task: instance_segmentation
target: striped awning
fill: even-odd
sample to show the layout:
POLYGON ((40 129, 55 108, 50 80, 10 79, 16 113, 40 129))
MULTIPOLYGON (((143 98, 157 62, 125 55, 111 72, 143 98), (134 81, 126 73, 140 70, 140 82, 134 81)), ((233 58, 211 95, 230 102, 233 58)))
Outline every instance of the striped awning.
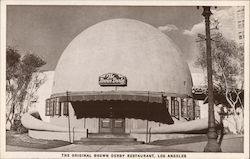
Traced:
MULTIPOLYGON (((48 103, 60 102, 64 103, 70 102, 74 108, 75 114, 77 118, 93 118, 91 117, 100 118, 108 118, 111 111, 114 118, 130 118, 146 120, 164 123, 169 124, 173 124, 174 122, 171 117, 166 106, 166 97, 175 97, 180 95, 173 94, 160 92, 153 92, 121 91, 107 91, 101 92, 68 92, 57 94, 51 95, 50 99, 47 99, 48 103), (112 106, 112 110, 110 110, 110 106, 112 106)), ((180 97, 189 97, 184 95, 180 97)))

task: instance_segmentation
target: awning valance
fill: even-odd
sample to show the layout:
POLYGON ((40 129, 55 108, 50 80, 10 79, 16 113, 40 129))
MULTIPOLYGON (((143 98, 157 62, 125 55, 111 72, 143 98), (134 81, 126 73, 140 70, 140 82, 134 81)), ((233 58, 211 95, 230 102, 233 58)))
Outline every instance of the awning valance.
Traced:
POLYGON ((107 91, 103 92, 99 91, 101 92, 69 92, 54 94, 51 95, 51 98, 58 98, 59 100, 59 102, 74 101, 112 101, 110 100, 119 101, 136 101, 154 103, 161 103, 163 102, 163 98, 167 95, 165 93, 155 92, 145 92, 125 91, 107 91))
POLYGON ((111 101, 109 100, 129 101, 137 101, 142 102, 157 103, 161 103, 163 102, 163 98, 169 96, 173 97, 190 98, 190 96, 183 94, 179 94, 163 92, 159 92, 141 91, 82 91, 80 92, 68 92, 52 94, 50 98, 59 98, 59 102, 74 101, 99 101, 104 100, 111 101))

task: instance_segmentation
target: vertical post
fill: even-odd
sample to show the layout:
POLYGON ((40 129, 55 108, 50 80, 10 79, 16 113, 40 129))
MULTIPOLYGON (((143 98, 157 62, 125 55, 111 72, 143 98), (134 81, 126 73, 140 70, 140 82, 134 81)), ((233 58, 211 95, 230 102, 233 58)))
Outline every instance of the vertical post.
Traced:
POLYGON ((206 152, 221 152, 221 149, 217 142, 217 138, 218 136, 216 132, 215 125, 214 107, 213 94, 212 72, 212 63, 211 50, 210 23, 210 16, 212 13, 210 10, 210 6, 203 6, 203 11, 202 15, 205 17, 205 21, 206 39, 206 44, 207 62, 207 68, 208 86, 208 102, 209 106, 208 115, 208 132, 207 136, 208 138, 208 142, 204 150, 206 152))
POLYGON ((83 123, 84 121, 83 125, 84 123, 84 130, 86 127, 86 118, 82 119, 84 120, 83 123))
POLYGON ((148 120, 147 118, 146 125, 146 143, 148 143, 148 129, 149 125, 148 120))
POLYGON ((68 119, 68 125, 69 131, 68 129, 69 133, 69 142, 71 142, 71 137, 70 124, 70 119, 69 106, 69 102, 68 91, 66 91, 66 99, 67 105, 68 119))
MULTIPOLYGON (((149 123, 147 118, 146 123, 146 143, 148 143, 148 131, 149 123)), ((149 90, 148 92, 148 97, 147 110, 148 118, 150 114, 149 109, 149 90)))
POLYGON ((74 137, 75 133, 74 128, 73 126, 73 137, 72 141, 74 141, 75 135, 74 137))

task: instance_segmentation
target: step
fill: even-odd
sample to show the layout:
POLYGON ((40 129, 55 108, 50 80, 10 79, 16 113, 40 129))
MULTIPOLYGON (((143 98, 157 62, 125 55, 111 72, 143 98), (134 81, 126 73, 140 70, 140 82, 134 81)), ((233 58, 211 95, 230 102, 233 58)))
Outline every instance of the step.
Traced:
POLYGON ((136 138, 95 138, 91 137, 93 138, 82 138, 81 141, 98 141, 102 142, 103 140, 103 142, 114 141, 120 142, 127 141, 136 141, 136 138))
POLYGON ((116 134, 98 133, 91 133, 93 134, 88 134, 88 138, 82 138, 81 140, 75 141, 74 142, 75 144, 98 145, 132 145, 143 144, 143 142, 138 142, 136 138, 133 138, 129 135, 131 134, 116 134))
POLYGON ((135 145, 142 144, 145 142, 131 141, 87 141, 77 140, 79 141, 74 141, 74 144, 90 145, 135 145))
POLYGON ((102 133, 89 133, 88 136, 88 138, 131 138, 130 135, 131 134, 124 134, 126 133, 120 134, 116 134, 102 133))

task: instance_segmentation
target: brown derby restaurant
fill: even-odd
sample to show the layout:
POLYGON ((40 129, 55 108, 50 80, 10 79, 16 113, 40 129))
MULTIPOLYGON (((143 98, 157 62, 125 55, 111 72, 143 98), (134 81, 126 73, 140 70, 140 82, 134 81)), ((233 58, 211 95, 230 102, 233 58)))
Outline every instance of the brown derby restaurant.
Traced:
MULTIPOLYGON (((72 111, 78 120, 74 121, 75 125, 78 125, 88 129, 90 133, 129 133, 133 127, 140 128, 146 128, 147 122, 151 122, 151 125, 156 124, 160 126, 160 124, 174 124, 173 117, 179 120, 181 116, 187 120, 191 120, 195 118, 194 114, 198 114, 198 112, 195 113, 195 107, 191 98, 169 97, 159 92, 133 92, 111 91, 109 92, 64 92, 66 93, 52 95, 51 98, 46 100, 46 116, 51 116, 52 118, 51 122, 57 122, 57 120, 61 120, 59 116, 68 116, 69 110, 69 103, 73 107, 72 111)), ((126 77, 112 73, 99 77, 99 84, 102 86, 127 86, 127 81, 126 77)))
POLYGON ((74 128, 86 129, 88 133, 129 134, 134 130, 139 129, 145 129, 145 134, 151 127, 159 127, 170 124, 174 124, 177 120, 184 121, 193 120, 199 116, 199 109, 196 105, 192 97, 192 78, 188 66, 184 60, 178 47, 164 34, 157 29, 150 25, 140 21, 128 19, 113 19, 98 23, 85 30, 76 37, 68 46, 64 51, 59 60, 55 71, 51 97, 46 100, 46 116, 50 116, 50 123, 56 125, 74 128))

